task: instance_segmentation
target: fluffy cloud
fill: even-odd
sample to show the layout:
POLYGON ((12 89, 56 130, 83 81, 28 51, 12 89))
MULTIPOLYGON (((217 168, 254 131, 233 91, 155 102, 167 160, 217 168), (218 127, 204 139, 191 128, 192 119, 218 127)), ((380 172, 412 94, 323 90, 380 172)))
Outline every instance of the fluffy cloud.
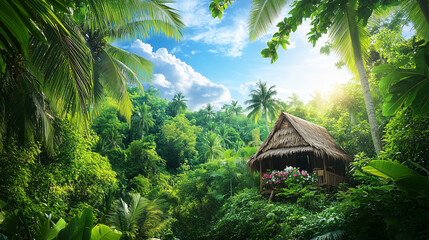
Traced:
POLYGON ((185 25, 189 28, 196 28, 208 26, 213 26, 219 23, 219 21, 213 18, 210 13, 208 7, 210 2, 198 0, 180 0, 170 6, 179 11, 183 21, 185 25))
POLYGON ((190 40, 198 42, 201 41, 207 44, 212 45, 216 47, 218 51, 228 56, 237 57, 242 55, 242 51, 248 42, 247 38, 248 34, 246 26, 246 22, 244 18, 235 18, 232 23, 232 25, 222 26, 223 27, 215 26, 209 26, 197 32, 194 36, 190 37, 190 40))
MULTIPOLYGON (((221 20, 212 17, 208 7, 210 5, 209 1, 194 0, 181 0, 171 6, 179 11, 188 30, 184 40, 187 41, 202 42, 216 48, 216 52, 224 54, 233 57, 237 57, 242 55, 242 51, 248 42, 247 21, 248 12, 247 10, 229 15, 225 14, 221 20)), ((229 14, 230 9, 228 9, 229 14)))
POLYGON ((257 85, 257 83, 255 82, 247 82, 243 84, 240 84, 240 89, 239 87, 238 92, 244 96, 250 95, 248 94, 252 91, 250 90, 256 89, 257 85))
POLYGON ((171 99, 175 93, 182 92, 188 100, 188 104, 191 109, 197 109, 208 103, 210 103, 218 106, 225 103, 229 102, 231 98, 230 92, 225 86, 211 82, 211 81, 196 71, 189 65, 169 53, 166 48, 161 48, 154 52, 152 46, 139 40, 137 40, 126 46, 119 46, 129 51, 145 58, 152 62, 155 66, 152 84, 159 89, 163 97, 171 99))

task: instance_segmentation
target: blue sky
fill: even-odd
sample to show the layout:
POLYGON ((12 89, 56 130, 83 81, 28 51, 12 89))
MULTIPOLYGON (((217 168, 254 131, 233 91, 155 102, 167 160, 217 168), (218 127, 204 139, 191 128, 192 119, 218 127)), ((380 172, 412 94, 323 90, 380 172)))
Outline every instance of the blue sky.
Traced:
MULTIPOLYGON (((347 82, 353 76, 345 69, 338 70, 333 64, 338 60, 335 55, 327 56, 319 54, 319 50, 326 40, 327 36, 323 37, 314 49, 305 36, 309 29, 308 22, 300 27, 290 38, 291 45, 287 51, 279 50, 279 60, 273 64, 267 59, 261 57, 260 52, 266 45, 275 28, 260 39, 253 42, 248 41, 247 23, 250 7, 250 1, 242 0, 235 1, 232 7, 228 8, 222 19, 213 19, 208 9, 209 0, 178 0, 172 6, 179 10, 184 22, 187 26, 184 38, 178 41, 159 36, 139 40, 116 43, 117 46, 146 58, 155 64, 154 75, 151 84, 159 89, 164 98, 171 100, 175 93, 181 92, 187 97, 189 108, 195 110, 209 103, 214 104, 218 108, 232 100, 238 100, 242 106, 258 80, 265 82, 270 86, 276 84, 277 97, 286 101, 292 93, 297 93, 303 101, 311 100, 311 94, 318 90, 326 93, 334 84, 347 82)), ((288 8, 283 13, 287 14, 288 8)))

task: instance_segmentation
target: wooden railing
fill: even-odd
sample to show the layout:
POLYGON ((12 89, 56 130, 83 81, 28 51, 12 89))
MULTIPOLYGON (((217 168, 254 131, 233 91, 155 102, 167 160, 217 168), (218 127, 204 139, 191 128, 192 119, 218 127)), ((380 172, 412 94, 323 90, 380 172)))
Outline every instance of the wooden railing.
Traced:
POLYGON ((323 170, 314 170, 314 173, 317 174, 318 180, 317 186, 321 186, 323 185, 338 186, 340 182, 341 183, 346 181, 346 178, 342 176, 336 174, 329 171, 326 171, 326 178, 323 170))

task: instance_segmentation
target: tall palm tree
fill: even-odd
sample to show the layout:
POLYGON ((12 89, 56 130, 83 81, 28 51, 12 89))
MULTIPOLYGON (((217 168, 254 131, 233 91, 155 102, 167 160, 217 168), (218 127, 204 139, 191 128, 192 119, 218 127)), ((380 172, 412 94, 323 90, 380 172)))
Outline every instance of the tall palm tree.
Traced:
POLYGON ((256 123, 261 113, 263 113, 265 120, 267 131, 269 132, 268 122, 272 119, 274 119, 277 117, 277 113, 278 105, 277 101, 274 97, 277 93, 275 89, 275 85, 268 88, 266 82, 262 83, 260 80, 257 84, 257 88, 251 91, 250 95, 248 95, 252 98, 244 102, 249 105, 246 110, 250 111, 248 117, 253 119, 256 123))
POLYGON ((59 0, 35 1, 10 0, 0 11, 1 16, 0 24, 7 27, 0 29, 0 65, 1 72, 0 81, 0 111, 5 114, 0 115, 0 139, 17 133, 31 140, 35 129, 39 129, 46 142, 52 142, 51 120, 55 118, 54 111, 63 117, 69 116, 87 121, 90 117, 92 111, 105 92, 118 100, 120 112, 130 121, 132 107, 126 89, 127 84, 140 84, 140 80, 149 78, 152 66, 147 60, 114 47, 108 43, 117 38, 134 38, 138 35, 146 37, 154 33, 163 33, 168 36, 177 38, 182 35, 183 24, 175 11, 166 5, 167 1, 151 0, 131 0, 124 4, 119 1, 108 1, 92 0, 80 1, 74 6, 80 10, 69 11, 72 7, 59 0), (16 28, 10 33, 8 29, 16 28), (14 125, 18 127, 5 127, 14 125), (16 133, 6 132, 12 130, 16 133))
POLYGON ((205 111, 205 116, 206 120, 210 120, 214 117, 214 113, 215 115, 213 104, 212 106, 209 102, 204 109, 205 111))
POLYGON ((172 100, 173 107, 176 112, 176 115, 183 113, 186 111, 187 105, 186 106, 187 99, 185 99, 185 96, 180 92, 176 94, 175 94, 172 100))
POLYGON ((211 131, 208 132, 202 136, 201 140, 198 144, 200 149, 199 153, 200 153, 202 158, 205 160, 211 159, 212 160, 216 157, 220 156, 222 154, 221 139, 217 134, 211 131))
POLYGON ((140 196, 137 192, 129 195, 130 199, 128 203, 121 199, 114 202, 113 211, 109 215, 107 222, 110 226, 122 232, 121 240, 128 240, 135 239, 138 235, 140 239, 145 239, 153 236, 153 235, 160 225, 162 221, 162 212, 149 200, 140 196))
POLYGON ((150 127, 153 127, 154 125, 154 120, 151 113, 150 112, 150 107, 148 106, 144 103, 141 104, 141 105, 137 107, 137 111, 135 113, 135 118, 136 120, 141 134, 143 134, 143 131, 148 132, 150 127))

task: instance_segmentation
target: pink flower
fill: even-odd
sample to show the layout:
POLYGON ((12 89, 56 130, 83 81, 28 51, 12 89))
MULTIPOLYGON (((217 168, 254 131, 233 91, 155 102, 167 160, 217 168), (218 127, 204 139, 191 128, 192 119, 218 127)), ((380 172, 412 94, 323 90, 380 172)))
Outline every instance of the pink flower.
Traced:
POLYGON ((306 174, 306 172, 302 172, 302 175, 305 176, 306 174))
POLYGON ((283 178, 283 180, 286 180, 286 178, 283 178))
POLYGON ((297 182, 299 182, 299 179, 297 179, 297 182))
POLYGON ((296 177, 297 175, 298 174, 294 174, 293 177, 296 177))

